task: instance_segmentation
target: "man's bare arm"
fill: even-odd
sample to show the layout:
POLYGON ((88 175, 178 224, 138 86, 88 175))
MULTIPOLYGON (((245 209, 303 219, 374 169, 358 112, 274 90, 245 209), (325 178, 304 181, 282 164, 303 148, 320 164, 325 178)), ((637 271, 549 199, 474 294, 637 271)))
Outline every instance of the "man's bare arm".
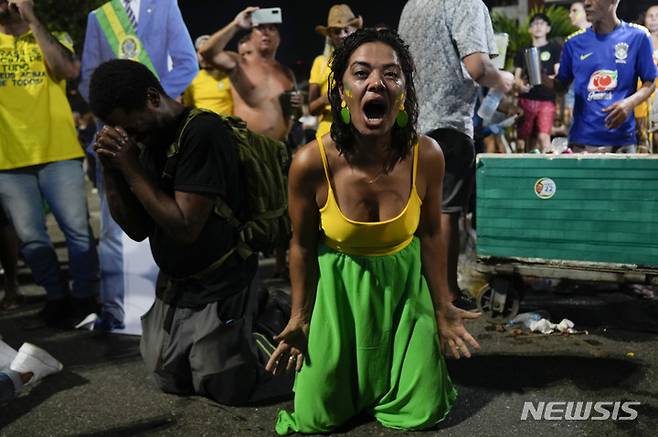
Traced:
POLYGON ((255 7, 248 7, 239 13, 232 22, 216 32, 209 38, 199 51, 200 55, 213 66, 227 73, 231 73, 236 67, 240 59, 237 53, 224 50, 226 46, 236 35, 241 30, 246 30, 251 28, 251 13, 259 8, 255 7))
POLYGON ((484 87, 500 89, 506 93, 510 91, 513 85, 514 77, 510 72, 498 70, 487 54, 480 52, 476 52, 464 57, 462 60, 471 78, 479 84, 484 87))
POLYGON ((153 225, 153 223, 142 206, 133 194, 122 176, 118 171, 103 167, 103 177, 105 182, 107 199, 111 214, 114 219, 128 236, 135 241, 141 241, 147 238, 153 225))
POLYGON ((33 0, 10 0, 9 5, 16 8, 24 21, 28 24, 40 48, 44 55, 45 61, 49 71, 55 80, 72 80, 77 78, 80 72, 80 63, 72 52, 60 43, 37 18, 33 8, 33 0))
POLYGON ((232 86, 246 104, 254 108, 258 103, 255 99, 252 91, 255 89, 255 85, 247 75, 244 70, 244 65, 242 61, 238 61, 234 69, 230 72, 229 77, 232 86))
MULTIPOLYGON (((112 161, 116 155, 116 151, 121 149, 122 138, 120 132, 106 125, 96 136, 96 140, 93 147, 102 165, 103 177, 108 205, 113 218, 130 238, 136 241, 142 241, 148 236, 153 226, 152 221, 136 197, 131 191, 122 174, 112 161)), ((138 160, 139 149, 135 146, 130 151, 133 162, 138 160)))
POLYGON ((138 226, 144 219, 155 224, 179 244, 190 244, 197 240, 214 206, 212 195, 176 191, 173 198, 167 194, 147 175, 138 158, 139 148, 123 129, 105 126, 98 136, 94 148, 104 167, 115 171, 113 187, 107 187, 117 195, 111 207, 113 216, 131 238, 143 236, 138 226))

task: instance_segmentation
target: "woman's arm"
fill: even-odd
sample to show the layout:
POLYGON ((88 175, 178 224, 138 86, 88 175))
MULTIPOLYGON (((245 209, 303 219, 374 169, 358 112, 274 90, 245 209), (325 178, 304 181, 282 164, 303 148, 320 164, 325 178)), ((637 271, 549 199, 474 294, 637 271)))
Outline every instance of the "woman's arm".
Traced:
POLYGON ((316 116, 321 115, 325 106, 329 104, 327 95, 322 92, 322 84, 326 85, 325 75, 329 68, 326 57, 323 54, 314 59, 309 78, 309 90, 308 94, 309 110, 310 114, 316 116))
POLYGON ((444 173, 444 159, 440 148, 434 141, 422 135, 419 140, 420 155, 418 160, 419 166, 417 180, 423 179, 425 188, 421 212, 420 223, 416 234, 421 239, 421 252, 424 274, 429 286, 435 308, 438 310, 451 302, 452 298, 448 290, 446 256, 442 249, 443 245, 441 238, 441 218, 442 184, 444 173))
POLYGON ((315 155, 309 146, 317 148, 317 143, 313 142, 305 147, 297 153, 290 168, 288 188, 289 194, 289 213, 291 220, 293 232, 290 247, 290 272, 292 299, 291 318, 299 320, 304 323, 309 322, 313 304, 318 272, 317 257, 317 248, 319 237, 319 209, 316 201, 317 181, 312 180, 318 178, 313 176, 313 159, 315 155))
POLYGON ((288 371, 294 369, 301 370, 306 349, 307 336, 318 280, 317 246, 319 239, 319 209, 316 200, 317 193, 323 180, 323 172, 320 158, 316 141, 306 145, 296 153, 289 172, 288 191, 289 212, 293 232, 290 247, 290 272, 292 301, 290 321, 286 327, 275 339, 280 342, 265 368, 269 371, 276 373, 280 359, 288 359, 286 366, 288 371))
POLYGON ((309 111, 311 114, 316 116, 321 114, 323 111, 325 106, 329 103, 327 95, 322 95, 320 85, 314 84, 309 84, 309 93, 308 97, 309 105, 309 111))
POLYGON ((423 272, 428 284, 435 310, 442 347, 449 347, 455 357, 460 358, 460 352, 467 357, 471 357, 466 342, 478 350, 479 345, 463 326, 463 319, 477 318, 480 314, 463 311, 457 308, 452 304, 447 281, 446 244, 441 237, 441 224, 442 184, 444 172, 444 159, 440 148, 434 140, 424 136, 420 136, 419 166, 417 180, 425 187, 421 212, 420 223, 416 234, 421 240, 421 257, 423 272))

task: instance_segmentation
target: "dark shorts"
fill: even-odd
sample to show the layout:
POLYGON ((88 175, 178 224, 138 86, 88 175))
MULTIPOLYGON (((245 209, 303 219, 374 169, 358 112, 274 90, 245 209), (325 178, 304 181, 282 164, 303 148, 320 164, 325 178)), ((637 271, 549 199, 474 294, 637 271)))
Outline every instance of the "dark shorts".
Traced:
POLYGON ((445 173, 443 183, 443 193, 442 212, 447 214, 460 213, 466 208, 472 190, 475 173, 474 163, 475 159, 475 152, 473 140, 465 134, 452 129, 437 129, 426 134, 437 141, 443 151, 445 162, 445 173))

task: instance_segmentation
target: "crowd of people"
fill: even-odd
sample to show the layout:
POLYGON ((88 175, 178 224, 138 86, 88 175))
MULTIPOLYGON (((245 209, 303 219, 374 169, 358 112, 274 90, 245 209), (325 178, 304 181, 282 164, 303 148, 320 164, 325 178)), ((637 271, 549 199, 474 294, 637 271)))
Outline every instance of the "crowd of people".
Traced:
POLYGON ((636 23, 625 23, 621 25, 610 5, 602 5, 598 2, 591 2, 587 7, 591 13, 587 14, 585 2, 577 1, 571 4, 569 11, 570 22, 577 31, 565 38, 551 35, 551 18, 542 12, 535 13, 528 19, 531 44, 518 50, 514 59, 515 86, 495 115, 488 120, 477 119, 479 151, 492 153, 537 152, 551 153, 588 151, 609 152, 621 145, 626 153, 655 153, 653 120, 658 114, 653 107, 652 73, 656 63, 656 55, 648 56, 658 38, 658 24, 651 21, 658 19, 658 5, 649 7, 636 23), (540 85, 530 86, 526 53, 531 47, 537 50, 544 79, 540 85), (607 108, 620 100, 620 95, 613 97, 614 93, 623 93, 624 98, 633 96, 632 75, 637 75, 637 96, 624 102, 635 115, 630 117, 628 108, 607 108), (603 112, 613 112, 609 119, 612 132, 605 132, 601 140, 599 130, 590 131, 591 127, 601 126, 600 119, 603 112), (578 89, 588 93, 582 97, 587 105, 575 97, 578 89), (593 42, 593 37, 610 34, 611 38, 602 43, 599 38, 593 42), (590 63, 598 63, 596 72, 585 62, 589 56, 590 63), (563 142, 554 140, 568 137, 568 149, 563 142), (630 69, 623 76, 617 68, 630 69), (570 85, 560 91, 558 83, 570 85), (625 83, 619 83, 617 78, 629 78, 625 83), (602 13, 598 16, 594 15, 599 6, 602 13), (500 123, 514 117, 513 123, 500 123), (576 58, 572 47, 579 51, 576 58), (633 65, 630 59, 638 59, 633 65))
MULTIPOLYGON (((325 51, 314 59, 307 93, 301 92, 293 72, 276 59, 281 36, 275 21, 261 21, 258 7, 248 7, 214 33, 192 40, 174 0, 111 0, 89 14, 81 61, 75 56, 67 34, 51 34, 35 14, 32 0, 0 0, 0 255, 5 274, 5 309, 21 303, 16 271, 18 247, 37 284, 46 290, 46 303, 39 315, 48 326, 72 328, 90 313, 99 314, 94 329, 110 331, 124 328, 124 238, 145 242, 159 270, 153 305, 142 318, 141 352, 146 366, 161 390, 181 395, 200 394, 223 404, 240 405, 279 399, 294 393, 294 412, 280 411, 275 424, 277 434, 328 432, 364 412, 391 429, 431 428, 447 416, 457 396, 443 356, 468 357, 480 346, 463 323, 479 316, 458 283, 459 223, 471 196, 479 140, 506 132, 493 117, 474 117, 487 92, 506 95, 498 109, 518 117, 516 151, 550 151, 559 98, 570 113, 569 148, 576 153, 634 153, 642 144, 638 129, 650 129, 656 66, 653 45, 658 36, 658 6, 646 11, 647 28, 620 20, 615 13, 620 0, 589 0, 571 5, 571 18, 580 29, 561 44, 550 38, 551 19, 542 12, 531 16, 529 31, 540 60, 540 82, 532 84, 524 50, 515 57, 513 74, 493 64, 499 50, 488 9, 481 0, 408 0, 396 30, 370 24, 345 4, 334 5, 316 31, 325 41, 325 51), (97 127, 85 148, 101 201, 101 229, 98 246, 90 228, 80 138, 89 138, 90 125, 97 127), (276 255, 277 274, 290 279, 291 296, 269 293, 258 276, 260 252, 276 255), (62 271, 45 226, 46 203, 64 234, 69 254, 69 280, 62 271), (94 116, 77 133, 64 81, 79 80, 78 89, 94 116), (295 135, 301 120, 316 117, 316 130, 304 146, 295 135), (238 37, 237 52, 226 49, 238 37)), ((38 347, 26 343, 18 353, 0 341, 0 402, 12 398, 22 387, 62 368, 60 363, 38 347), (47 366, 33 366, 35 355, 47 366)))

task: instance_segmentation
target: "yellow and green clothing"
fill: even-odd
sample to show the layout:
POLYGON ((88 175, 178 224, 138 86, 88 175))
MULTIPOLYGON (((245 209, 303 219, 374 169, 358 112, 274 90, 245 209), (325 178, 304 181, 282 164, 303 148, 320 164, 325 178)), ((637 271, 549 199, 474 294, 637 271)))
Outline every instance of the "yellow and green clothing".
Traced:
POLYGON ((328 186, 327 202, 320 210, 321 227, 324 234, 324 243, 329 247, 335 250, 359 256, 374 256, 389 255, 399 251, 410 244, 420 221, 420 213, 422 201, 417 193, 416 186, 416 171, 418 152, 418 142, 413 148, 413 171, 411 192, 406 205, 400 214, 392 219, 376 222, 362 222, 349 219, 341 212, 330 181, 329 172, 329 167, 323 143, 323 138, 319 136, 318 141, 328 186))
MULTIPOLYGON (((64 80, 56 81, 47 69, 44 56, 32 32, 29 31, 23 35, 15 36, 0 33, 0 171, 83 157, 83 151, 78 141, 71 109, 66 96, 66 84, 64 80)), ((53 33, 55 37, 67 48, 72 51, 74 45, 66 33, 53 33)))
MULTIPOLYGON (((312 65, 309 81, 309 84, 319 85, 321 91, 321 95, 328 95, 329 77, 331 70, 329 64, 329 58, 324 55, 318 55, 315 59, 312 65)), ((319 123, 316 136, 320 137, 330 132, 330 129, 333 119, 330 105, 325 105, 322 112, 319 116, 319 123)))
POLYGON ((275 431, 283 436, 293 432, 310 433, 328 432, 360 413, 367 412, 386 427, 411 430, 431 427, 446 417, 458 395, 447 373, 445 362, 440 350, 436 319, 428 285, 423 275, 419 239, 414 236, 419 221, 421 200, 416 192, 415 179, 418 145, 414 147, 413 182, 408 204, 396 218, 380 222, 355 222, 341 214, 333 193, 324 149, 319 138, 321 154, 329 187, 326 204, 321 210, 321 221, 325 237, 318 249, 319 278, 309 331, 307 357, 295 381, 294 412, 279 411, 275 431), (370 233, 370 254, 363 236, 370 233), (339 226, 326 226, 334 220, 339 222, 339 226))
POLYGON ((229 115, 233 115, 233 101, 231 91, 231 84, 229 78, 224 74, 219 73, 215 74, 203 68, 188 87, 183 94, 183 105, 209 110, 218 114, 229 115))
POLYGON ((100 28, 103 33, 115 56, 119 59, 129 59, 140 63, 146 66, 159 79, 158 74, 148 53, 145 49, 141 40, 137 34, 137 30, 129 18, 123 5, 120 0, 111 0, 95 10, 94 12, 100 28))

